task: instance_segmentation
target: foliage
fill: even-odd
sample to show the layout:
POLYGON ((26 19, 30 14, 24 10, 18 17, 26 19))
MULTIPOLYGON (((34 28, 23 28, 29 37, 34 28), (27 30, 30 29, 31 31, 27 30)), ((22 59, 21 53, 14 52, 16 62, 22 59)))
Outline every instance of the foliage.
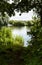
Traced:
POLYGON ((34 15, 33 20, 31 20, 32 25, 35 26, 40 26, 40 18, 36 18, 34 15))
MULTIPOLYGON (((38 6, 38 10, 40 8, 40 6, 42 6, 41 3, 42 3, 42 1, 41 0, 40 1, 39 0, 22 0, 20 1, 20 0, 13 0, 13 3, 12 4, 9 3, 8 2, 7 0, 3 0, 2 1, 0 0, 0 3, 1 4, 0 7, 2 7, 2 9, 0 10, 0 12, 5 12, 6 11, 9 14, 10 13, 10 14, 13 14, 13 10, 17 9, 17 10, 20 10, 21 12, 24 12, 24 11, 30 11, 31 9, 36 8, 37 9, 38 6), (2 6, 4 5, 4 8, 2 6), (5 6, 5 5, 7 5, 5 6), (6 7, 8 7, 6 8, 6 7), (10 10, 9 10, 10 9, 10 10), (11 12, 11 13, 10 12, 11 12)), ((10 0, 9 0, 10 1, 10 0)))
POLYGON ((37 23, 38 22, 33 22, 34 26, 31 26, 30 29, 31 35, 30 33, 31 37, 31 41, 29 43, 28 47, 23 47, 23 42, 24 44, 23 39, 20 39, 23 37, 17 36, 14 38, 13 38, 11 33, 11 29, 6 27, 2 27, 0 30, 0 65, 15 65, 13 64, 18 65, 42 65, 42 27, 41 27, 39 22, 37 23), (38 25, 38 23, 39 23, 39 24, 38 25))
POLYGON ((40 51, 42 48, 41 49, 42 45, 42 27, 35 26, 31 28, 31 33, 32 37, 30 42, 36 51, 40 51))
MULTIPOLYGON (((13 3, 10 4, 8 1, 10 1, 10 0, 0 0, 0 11, 2 13, 2 15, 4 15, 4 12, 7 12, 10 17, 12 14, 15 15, 15 10, 19 12, 20 11, 22 13, 22 12, 27 12, 30 11, 31 9, 34 9, 35 12, 38 14, 39 14, 38 16, 40 16, 41 22, 42 23, 42 0, 13 0, 13 3), (3 7, 3 6, 5 6, 3 7)), ((21 15, 21 14, 20 15, 21 15)))
POLYGON ((16 45, 24 46, 24 41, 22 37, 20 36, 16 36, 14 42, 15 42, 15 46, 16 45))
POLYGON ((25 21, 21 22, 23 21, 16 21, 12 20, 8 22, 10 23, 8 24, 12 24, 14 26, 24 26, 25 25, 25 21))
POLYGON ((7 47, 11 47, 12 46, 14 42, 13 43, 14 39, 12 37, 11 30, 5 27, 2 27, 0 31, 0 48, 1 46, 2 48, 2 49, 7 47), (3 46, 4 47, 2 47, 2 46, 3 46))
POLYGON ((0 13, 0 27, 3 26, 7 26, 8 24, 9 18, 7 14, 4 15, 6 16, 2 16, 0 13))
POLYGON ((0 30, 0 65, 9 65, 7 64, 11 65, 9 64, 14 65, 15 64, 16 65, 20 65, 24 64, 24 60, 25 59, 21 58, 22 50, 24 49, 23 46, 23 42, 24 44, 22 37, 18 36, 14 37, 16 38, 12 37, 11 29, 8 27, 2 27, 0 30))
MULTIPOLYGON (((35 21, 35 23, 39 20, 37 19, 38 20, 34 20, 26 21, 22 21, 10 20, 9 23, 10 24, 14 26, 33 26, 35 21)), ((40 20, 39 21, 40 23, 40 20)))
POLYGON ((31 27, 31 26, 35 27, 33 26, 40 26, 40 18, 36 18, 35 16, 31 18, 33 19, 29 21, 26 21, 26 24, 31 27))
MULTIPOLYGON (((31 33, 30 31, 31 38, 32 36, 30 43, 29 41, 30 45, 26 48, 24 47, 19 45, 15 46, 17 45, 14 46, 14 40, 10 32, 11 32, 9 29, 5 28, 0 29, 0 65, 42 65, 42 26, 41 26, 40 27, 40 23, 38 22, 33 22, 34 26, 31 27, 31 33)), ((41 22, 40 20, 41 24, 41 25, 42 25, 42 0, 20 0, 22 1, 18 0, 13 0, 13 3, 10 4, 8 1, 10 0, 0 0, 0 11, 1 15, 5 16, 5 12, 7 12, 8 15, 11 16, 13 15, 11 14, 15 15, 15 10, 19 12, 20 10, 20 16, 21 14, 21 13, 31 11, 29 10, 34 9, 34 11, 38 14, 40 14, 37 16, 40 16, 41 22)), ((14 38, 17 39, 18 41, 18 38, 14 38)), ((21 43, 20 40, 19 43, 21 43)), ((21 41, 21 38, 20 39, 21 41)))
MULTIPOLYGON (((31 26, 30 35, 31 35, 31 41, 29 41, 29 43, 31 47, 31 51, 34 57, 33 58, 34 58, 34 60, 32 60, 34 62, 34 60, 36 61, 35 63, 37 63, 38 61, 39 65, 41 65, 42 64, 42 59, 41 58, 42 58, 42 51, 41 51, 42 50, 42 26, 40 25, 39 21, 36 22, 34 22, 34 26, 31 26), (38 58, 38 59, 37 58, 38 58), (36 59, 36 60, 35 59, 36 59), (40 62, 40 63, 39 62, 40 62)), ((35 64, 34 64, 35 65, 35 64)))
POLYGON ((34 25, 32 23, 32 19, 31 21, 26 21, 26 26, 29 26, 27 27, 34 25))
POLYGON ((23 47, 23 42, 24 44, 22 37, 18 36, 15 37, 15 38, 12 36, 11 29, 6 27, 2 27, 0 31, 0 48, 2 49, 9 48, 10 47, 11 48, 13 46, 19 44, 17 45, 22 45, 23 47), (3 48, 1 48, 1 47, 2 47, 3 48))

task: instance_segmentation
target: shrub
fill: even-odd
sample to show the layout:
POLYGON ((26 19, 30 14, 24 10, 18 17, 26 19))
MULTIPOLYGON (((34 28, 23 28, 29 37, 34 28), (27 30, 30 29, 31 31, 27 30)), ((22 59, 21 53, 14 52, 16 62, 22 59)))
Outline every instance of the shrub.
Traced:
POLYGON ((14 41, 13 37, 12 39, 11 29, 6 27, 2 27, 0 33, 0 47, 5 46, 4 48, 7 47, 9 47, 13 45, 14 41))
POLYGON ((12 30, 8 27, 9 28, 5 27, 2 27, 0 31, 0 48, 3 48, 1 49, 5 48, 4 49, 7 48, 11 47, 15 45, 19 45, 23 46, 24 42, 23 43, 23 38, 19 36, 13 37, 11 31, 12 30))
POLYGON ((22 37, 20 36, 16 36, 14 41, 15 45, 25 46, 24 45, 24 41, 22 37))

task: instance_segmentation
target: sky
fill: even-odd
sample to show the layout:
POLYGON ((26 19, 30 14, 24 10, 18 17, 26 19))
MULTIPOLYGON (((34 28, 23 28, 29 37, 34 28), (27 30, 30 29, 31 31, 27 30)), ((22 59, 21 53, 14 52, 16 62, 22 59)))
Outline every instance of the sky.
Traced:
MULTIPOLYGON (((15 10, 15 16, 13 16, 9 19, 12 20, 26 20, 24 21, 28 20, 32 20, 33 12, 33 10, 32 10, 27 13, 23 13, 21 14, 23 15, 19 16, 20 11, 18 14, 15 10)), ((14 1, 10 0, 10 4, 11 3, 14 1)))
POLYGON ((24 21, 28 20, 32 20, 33 12, 33 10, 32 10, 27 13, 22 13, 22 15, 20 16, 18 15, 20 14, 15 11, 15 16, 13 16, 9 19, 12 20, 26 20, 24 21))

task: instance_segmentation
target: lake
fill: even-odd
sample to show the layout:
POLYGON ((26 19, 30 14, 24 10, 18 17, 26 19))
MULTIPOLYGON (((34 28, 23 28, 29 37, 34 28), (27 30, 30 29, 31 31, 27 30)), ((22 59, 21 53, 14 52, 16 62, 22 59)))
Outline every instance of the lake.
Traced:
POLYGON ((17 36, 15 35, 20 36, 24 39, 24 46, 27 46, 28 45, 28 41, 32 38, 31 37, 30 35, 27 35, 27 31, 28 32, 31 30, 26 26, 22 26, 24 27, 13 27, 12 32, 13 37, 14 35, 17 36))

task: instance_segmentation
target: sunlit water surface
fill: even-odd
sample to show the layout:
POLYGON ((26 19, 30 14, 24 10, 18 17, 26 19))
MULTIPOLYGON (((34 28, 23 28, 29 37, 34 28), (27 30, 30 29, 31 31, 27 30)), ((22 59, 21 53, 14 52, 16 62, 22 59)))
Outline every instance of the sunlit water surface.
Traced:
POLYGON ((27 35, 27 32, 31 30, 27 27, 25 26, 23 27, 14 27, 12 30, 12 35, 15 36, 13 35, 17 36, 21 36, 24 40, 24 46, 27 46, 28 45, 28 41, 32 38, 31 37, 30 35, 27 35))

